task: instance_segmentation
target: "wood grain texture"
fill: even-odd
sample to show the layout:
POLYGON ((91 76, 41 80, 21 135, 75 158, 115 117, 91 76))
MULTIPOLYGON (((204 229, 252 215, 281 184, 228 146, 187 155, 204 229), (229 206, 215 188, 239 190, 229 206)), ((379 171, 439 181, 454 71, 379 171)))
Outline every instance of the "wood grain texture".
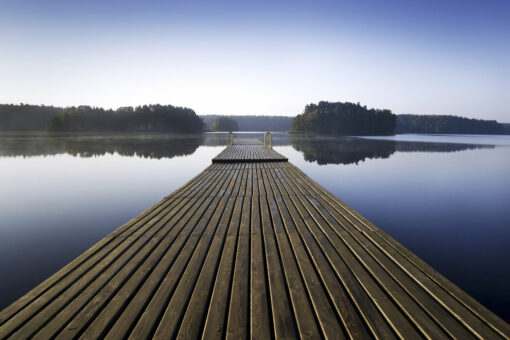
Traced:
POLYGON ((115 231, 0 313, 0 338, 73 339, 105 338, 109 339, 176 338, 184 339, 211 338, 252 338, 256 339, 319 338, 337 339, 402 338, 510 339, 510 326, 430 267, 420 259, 311 179, 274 150, 256 145, 234 145, 225 149, 208 168, 157 204, 115 231))
POLYGON ((288 159, 272 149, 268 147, 264 147, 260 145, 232 145, 229 146, 212 160, 214 164, 215 163, 227 163, 250 162, 284 162, 288 159))

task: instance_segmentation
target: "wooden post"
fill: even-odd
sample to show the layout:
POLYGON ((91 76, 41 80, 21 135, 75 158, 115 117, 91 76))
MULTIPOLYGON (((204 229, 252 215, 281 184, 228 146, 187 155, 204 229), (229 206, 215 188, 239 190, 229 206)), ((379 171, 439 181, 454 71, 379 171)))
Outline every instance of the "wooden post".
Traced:
POLYGON ((273 147, 272 142, 272 134, 270 132, 266 132, 264 136, 264 147, 266 147, 267 146, 266 139, 267 134, 269 134, 270 138, 270 145, 271 149, 273 147))
POLYGON ((232 131, 228 131, 230 132, 227 132, 226 137, 226 146, 230 145, 229 144, 229 135, 231 134, 232 136, 231 141, 231 145, 234 145, 234 135, 232 131))

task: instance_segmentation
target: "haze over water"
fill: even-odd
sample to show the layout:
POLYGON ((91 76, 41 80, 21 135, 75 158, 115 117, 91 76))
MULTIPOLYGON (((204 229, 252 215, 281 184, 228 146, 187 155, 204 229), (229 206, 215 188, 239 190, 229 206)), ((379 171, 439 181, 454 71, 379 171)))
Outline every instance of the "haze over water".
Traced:
MULTIPOLYGON (((510 200, 510 136, 399 135, 387 138, 303 137, 274 134, 275 148, 308 175, 416 254, 449 279, 506 320, 510 321, 510 293, 507 288, 510 275, 505 269, 509 258, 510 218, 508 211, 510 200)), ((0 133, 0 146, 0 274, 11 279, 0 281, 0 308, 8 305, 108 234, 179 187, 209 165, 212 158, 222 150, 225 137, 222 133, 190 136, 150 135, 66 135, 50 138, 43 133, 0 133)), ((238 136, 261 140, 262 134, 245 133, 238 136)))

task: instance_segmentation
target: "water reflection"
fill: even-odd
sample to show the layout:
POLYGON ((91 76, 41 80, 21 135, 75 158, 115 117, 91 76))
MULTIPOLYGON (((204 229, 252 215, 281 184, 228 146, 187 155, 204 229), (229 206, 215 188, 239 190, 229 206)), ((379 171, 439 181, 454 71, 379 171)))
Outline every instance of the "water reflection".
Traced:
MULTIPOLYGON (((0 132, 0 157, 22 157, 45 156, 64 154, 80 157, 90 157, 116 153, 123 156, 136 156, 153 159, 170 158, 189 155, 193 154, 199 146, 225 146, 226 140, 226 133, 181 134, 75 134, 57 134, 49 135, 37 132, 31 133, 20 133, 0 132)), ((249 144, 263 144, 262 133, 236 133, 235 139, 236 143, 249 144)), ((286 140, 282 145, 290 145, 290 140, 286 140)))
MULTIPOLYGON (((200 145, 210 146, 224 146, 226 142, 226 133, 209 133, 190 135, 152 134, 111 134, 107 135, 87 134, 64 134, 48 135, 44 133, 0 133, 0 157, 10 157, 17 156, 26 157, 65 154, 80 157, 92 157, 115 153, 124 156, 138 156, 144 158, 158 159, 192 155, 200 145)), ((320 165, 331 164, 356 164, 367 159, 381 159, 388 158, 396 152, 452 152, 484 148, 494 148, 494 145, 406 141, 349 137, 303 136, 289 135, 282 133, 273 133, 273 146, 291 146, 298 151, 302 152, 306 161, 315 162, 320 165)), ((249 133, 235 133, 235 144, 263 144, 263 133, 249 133)))
POLYGON ((493 145, 459 144, 449 143, 411 142, 405 141, 383 140, 348 137, 314 137, 292 136, 291 141, 293 148, 303 153, 305 160, 309 162, 316 162, 320 165, 333 164, 356 164, 367 159, 383 159, 388 158, 396 152, 453 152, 485 148, 494 148, 493 145))
POLYGON ((0 139, 0 156, 20 156, 24 157, 66 154, 82 157, 90 157, 116 153, 125 156, 137 156, 145 158, 171 158, 193 154, 204 141, 204 136, 200 134, 196 135, 141 134, 113 134, 109 135, 65 134, 49 136, 45 134, 34 133, 32 134, 1 134, 0 139))
MULTIPOLYGON (((510 249, 508 245, 510 218, 507 207, 510 200, 510 136, 398 136, 379 139, 287 135, 283 133, 273 133, 273 145, 308 175, 362 214, 488 307, 510 321, 510 292, 507 287, 510 272, 500 270, 507 267, 510 249), (354 167, 333 164, 358 164, 361 160, 385 158, 384 162, 367 162, 354 167)), ((0 274, 10 280, 0 280, 0 309, 11 303, 115 229, 170 193, 208 166, 212 158, 222 150, 226 142, 225 133, 205 133, 201 135, 186 136, 147 134, 86 135, 82 134, 48 136, 44 133, 0 133, 0 274)), ((263 143, 263 133, 235 133, 235 142, 263 143)))

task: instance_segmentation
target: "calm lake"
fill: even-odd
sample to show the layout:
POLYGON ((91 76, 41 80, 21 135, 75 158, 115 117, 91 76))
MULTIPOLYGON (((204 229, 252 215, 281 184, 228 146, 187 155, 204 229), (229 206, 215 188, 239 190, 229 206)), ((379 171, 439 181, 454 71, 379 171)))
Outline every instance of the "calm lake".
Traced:
MULTIPOLYGON (((402 135, 380 138, 303 137, 275 133, 273 140, 276 149, 308 175, 431 265, 494 312, 510 323, 510 272, 507 265, 510 260, 510 136, 426 135, 402 135)), ((226 135, 209 133, 198 136, 140 135, 63 135, 50 138, 43 133, 0 133, 0 309, 4 308, 108 234, 182 185, 210 164, 213 157, 223 149, 226 135)), ((262 133, 237 133, 236 138, 262 139, 262 133)))

